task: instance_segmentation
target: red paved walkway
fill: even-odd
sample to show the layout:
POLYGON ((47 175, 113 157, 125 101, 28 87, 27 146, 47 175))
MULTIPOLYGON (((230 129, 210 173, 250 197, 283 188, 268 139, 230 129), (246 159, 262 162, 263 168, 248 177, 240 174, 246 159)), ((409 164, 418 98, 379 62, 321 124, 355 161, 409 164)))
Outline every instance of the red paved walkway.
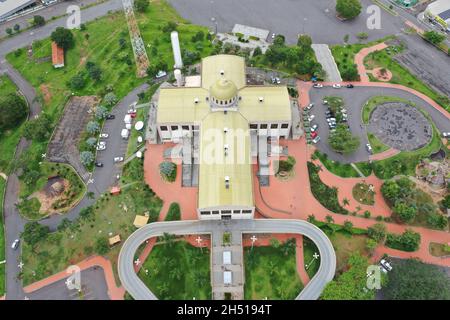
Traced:
POLYGON ((364 58, 369 54, 373 52, 382 50, 388 47, 385 43, 381 43, 374 46, 368 48, 364 48, 359 52, 355 55, 355 62, 357 65, 358 73, 360 77, 360 81, 363 82, 369 82, 369 76, 367 75, 367 71, 364 65, 364 58))
MULTIPOLYGON (((100 256, 94 256, 84 260, 77 264, 77 265, 81 270, 85 270, 95 266, 101 267, 104 271, 106 281, 108 289, 108 294, 112 300, 123 300, 124 295, 126 291, 121 287, 117 287, 115 281, 111 263, 108 259, 100 256)), ((63 271, 44 279, 34 283, 24 288, 24 293, 30 293, 40 289, 48 285, 66 278, 69 276, 66 272, 67 271, 63 271)))
POLYGON ((392 148, 389 149, 383 152, 375 154, 369 156, 369 159, 372 161, 376 161, 386 159, 392 157, 400 152, 399 150, 392 148))

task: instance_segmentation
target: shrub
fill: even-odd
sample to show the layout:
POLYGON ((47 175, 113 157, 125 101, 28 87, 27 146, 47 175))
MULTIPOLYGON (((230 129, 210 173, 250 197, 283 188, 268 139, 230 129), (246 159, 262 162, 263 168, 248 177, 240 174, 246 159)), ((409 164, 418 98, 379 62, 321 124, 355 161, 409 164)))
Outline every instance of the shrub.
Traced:
POLYGON ((289 156, 287 160, 283 160, 279 161, 279 172, 282 171, 290 172, 294 167, 296 163, 295 157, 289 156))
POLYGON ((14 93, 9 94, 0 96, 0 135, 3 131, 14 128, 22 122, 27 116, 28 108, 23 98, 21 98, 18 94, 14 93))
POLYGON ((388 234, 386 240, 386 245, 391 248, 404 251, 410 252, 418 250, 421 239, 421 235, 419 233, 415 232, 408 228, 404 233, 400 235, 392 234, 388 234))
POLYGON ((180 207, 178 203, 172 203, 169 208, 165 221, 176 221, 181 220, 181 216, 180 207))
POLYGON ((160 172, 163 177, 168 181, 171 182, 175 181, 176 177, 177 169, 176 171, 176 166, 173 162, 165 161, 159 165, 160 172))

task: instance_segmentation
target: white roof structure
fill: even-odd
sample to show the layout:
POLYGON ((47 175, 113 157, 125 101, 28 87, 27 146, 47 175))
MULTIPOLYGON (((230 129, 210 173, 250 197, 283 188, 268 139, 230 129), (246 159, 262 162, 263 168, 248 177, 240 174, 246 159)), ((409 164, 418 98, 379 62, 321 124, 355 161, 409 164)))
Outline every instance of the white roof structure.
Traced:
POLYGON ((0 20, 3 20, 14 14, 18 11, 36 2, 35 0, 0 0, 0 20))
POLYGON ((428 11, 432 14, 436 16, 440 16, 443 20, 447 20, 450 16, 450 0, 438 0, 428 5, 427 10, 428 11))

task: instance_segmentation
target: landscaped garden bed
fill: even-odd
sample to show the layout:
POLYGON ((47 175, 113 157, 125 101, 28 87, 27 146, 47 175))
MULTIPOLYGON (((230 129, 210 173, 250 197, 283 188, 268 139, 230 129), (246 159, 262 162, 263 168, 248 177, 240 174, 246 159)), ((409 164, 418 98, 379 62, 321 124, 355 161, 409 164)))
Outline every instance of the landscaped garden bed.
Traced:
POLYGON ((159 299, 166 300, 191 300, 195 298, 197 300, 210 300, 212 292, 210 278, 210 250, 207 248, 198 248, 181 239, 172 238, 166 241, 161 237, 162 242, 154 245, 150 254, 142 266, 138 274, 140 278, 147 286, 159 299))
POLYGON ((371 185, 364 183, 357 183, 353 188, 352 193, 355 200, 365 205, 374 205, 374 199, 375 193, 373 189, 373 185, 371 185))
POLYGON ((277 245, 248 247, 244 249, 244 254, 245 274, 246 278, 244 288, 244 296, 246 300, 260 300, 264 299, 285 300, 294 299, 299 294, 303 287, 297 271, 295 252, 295 240, 293 239, 285 243, 281 244, 274 242, 277 245))
POLYGON ((431 242, 429 248, 430 254, 437 257, 446 257, 450 256, 450 246, 449 244, 437 243, 431 242))

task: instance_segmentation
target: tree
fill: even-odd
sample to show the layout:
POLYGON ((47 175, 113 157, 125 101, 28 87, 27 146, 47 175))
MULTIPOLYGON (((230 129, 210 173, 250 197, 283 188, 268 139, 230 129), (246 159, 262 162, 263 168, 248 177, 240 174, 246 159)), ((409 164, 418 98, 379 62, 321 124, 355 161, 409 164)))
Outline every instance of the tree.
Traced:
POLYGON ((100 255, 105 255, 109 250, 109 243, 107 238, 105 237, 101 237, 97 239, 95 245, 95 251, 100 255))
POLYGON ((329 135, 328 141, 330 145, 333 150, 339 153, 348 154, 353 152, 358 148, 360 144, 360 140, 357 136, 353 136, 350 131, 345 125, 339 124, 334 132, 329 135))
POLYGON ((10 94, 0 96, 0 133, 6 130, 14 128, 22 122, 26 118, 28 110, 27 104, 22 97, 15 93, 8 93, 10 94))
POLYGON ((84 151, 80 153, 80 159, 81 163, 85 166, 88 166, 94 162, 94 156, 92 152, 88 151, 84 151))
POLYGON ((348 232, 352 233, 353 225, 353 223, 351 221, 347 220, 345 220, 344 223, 344 230, 348 232))
POLYGON ((75 43, 74 37, 72 31, 63 27, 57 27, 54 32, 52 32, 51 36, 51 40, 55 42, 56 42, 57 45, 65 50, 67 50, 73 47, 75 43))
POLYGON ((312 38, 308 35, 299 35, 297 42, 297 46, 298 46, 302 48, 311 48, 312 42, 312 38))
POLYGON ((357 38, 361 40, 364 40, 368 38, 368 33, 364 32, 360 32, 357 34, 357 38))
POLYGON ((147 0, 135 0, 134 3, 134 7, 137 12, 145 12, 149 6, 149 1, 147 0))
POLYGON ((111 107, 117 103, 117 98, 115 94, 111 92, 105 95, 103 100, 106 105, 111 107))
POLYGON ((91 79, 92 79, 95 81, 100 81, 102 77, 102 71, 95 63, 88 61, 86 64, 86 68, 91 79))
POLYGON ((95 121, 91 121, 87 123, 86 127, 86 131, 90 134, 94 134, 100 130, 100 128, 99 124, 95 121))
POLYGON ((435 45, 439 45, 441 42, 445 40, 446 36, 436 31, 426 31, 424 34, 424 38, 430 42, 435 45))
POLYGON ((448 222, 448 218, 443 215, 436 212, 432 212, 434 213, 430 213, 427 217, 427 222, 430 226, 434 228, 443 229, 447 227, 448 222))
POLYGON ((97 138, 93 137, 91 137, 86 140, 86 144, 91 148, 94 148, 96 146, 97 142, 97 138))
POLYGON ((314 215, 312 214, 310 215, 308 215, 307 221, 310 223, 314 224, 316 221, 316 219, 314 215))
POLYGON ((389 180, 384 182, 381 188, 381 190, 383 197, 391 203, 393 203, 399 198, 401 190, 396 181, 392 180, 389 180))
POLYGON ((351 255, 348 260, 346 271, 344 272, 335 279, 328 283, 321 294, 321 299, 326 300, 365 300, 374 299, 376 293, 372 290, 364 290, 366 287, 367 278, 366 276, 369 263, 368 259, 357 252, 351 255))
POLYGON ((177 24, 175 22, 171 21, 168 21, 166 25, 162 27, 162 31, 166 33, 169 33, 176 30, 177 28, 177 24))
POLYGON ((23 136, 29 140, 40 141, 45 141, 49 138, 51 134, 52 122, 50 118, 46 113, 42 113, 38 118, 28 121, 25 125, 23 136))
POLYGON ((5 30, 8 35, 12 35, 13 34, 13 30, 12 29, 8 27, 9 28, 5 28, 7 29, 5 30))
POLYGON ((410 229, 406 229, 404 233, 400 235, 392 234, 387 234, 386 245, 395 249, 411 252, 416 251, 419 247, 421 239, 421 235, 418 233, 410 229))
POLYGON ((50 231, 49 227, 47 226, 42 225, 37 222, 29 222, 25 225, 23 233, 21 235, 23 238, 25 242, 26 242, 33 247, 40 241, 45 239, 49 233, 50 231))
POLYGON ((103 106, 98 106, 95 111, 95 115, 96 119, 100 120, 105 118, 107 116, 108 112, 107 108, 106 108, 103 106))
POLYGON ((69 87, 74 90, 80 90, 84 88, 86 84, 86 80, 85 79, 81 73, 78 73, 69 80, 69 87))
POLYGON ((383 295, 389 300, 450 300, 450 279, 443 270, 436 266, 431 264, 426 264, 414 259, 409 259, 396 263, 389 275, 389 281, 383 289, 383 295))
POLYGON ((174 163, 167 161, 163 161, 159 166, 160 172, 167 180, 171 182, 175 181, 176 177, 176 166, 174 163))
POLYGON ((366 242, 366 248, 369 252, 371 256, 378 245, 377 241, 373 240, 375 239, 367 239, 366 242))
POLYGON ((402 222, 408 222, 406 223, 412 222, 415 218, 417 213, 417 209, 414 205, 408 204, 402 201, 397 201, 394 206, 393 208, 393 212, 399 217, 402 222))
POLYGON ((333 223, 334 221, 333 217, 331 215, 327 215, 325 218, 326 222, 329 223, 333 223))
POLYGON ((20 25, 19 24, 15 24, 13 27, 14 31, 17 32, 20 30, 20 25))
POLYGON ((346 81, 355 81, 359 80, 359 74, 356 65, 352 65, 352 66, 345 69, 341 71, 341 75, 343 80, 346 81))
POLYGON ((358 16, 361 12, 362 7, 360 1, 358 0, 337 0, 336 5, 336 10, 340 17, 344 18, 345 19, 352 19, 358 16))
POLYGON ((251 56, 256 57, 262 55, 262 51, 260 47, 256 47, 253 52, 253 55, 251 56))
POLYGON ((276 238, 271 238, 270 241, 271 248, 272 247, 276 249, 279 248, 281 244, 280 245, 280 241, 276 238))
POLYGON ((83 220, 87 220, 91 221, 95 220, 94 211, 94 209, 91 205, 80 210, 80 214, 79 214, 81 219, 83 220))
POLYGON ((450 207, 450 194, 448 194, 444 199, 443 201, 442 199, 442 205, 445 209, 449 209, 450 207))
POLYGON ((204 32, 200 30, 201 31, 199 31, 191 38, 192 42, 199 42, 203 41, 205 36, 204 32))
POLYGON ((33 18, 33 25, 35 26, 39 26, 37 27, 45 25, 46 22, 44 17, 39 15, 35 15, 33 18))
POLYGON ((368 228, 368 236, 374 240, 378 243, 383 243, 386 237, 386 226, 382 223, 377 223, 368 228))

